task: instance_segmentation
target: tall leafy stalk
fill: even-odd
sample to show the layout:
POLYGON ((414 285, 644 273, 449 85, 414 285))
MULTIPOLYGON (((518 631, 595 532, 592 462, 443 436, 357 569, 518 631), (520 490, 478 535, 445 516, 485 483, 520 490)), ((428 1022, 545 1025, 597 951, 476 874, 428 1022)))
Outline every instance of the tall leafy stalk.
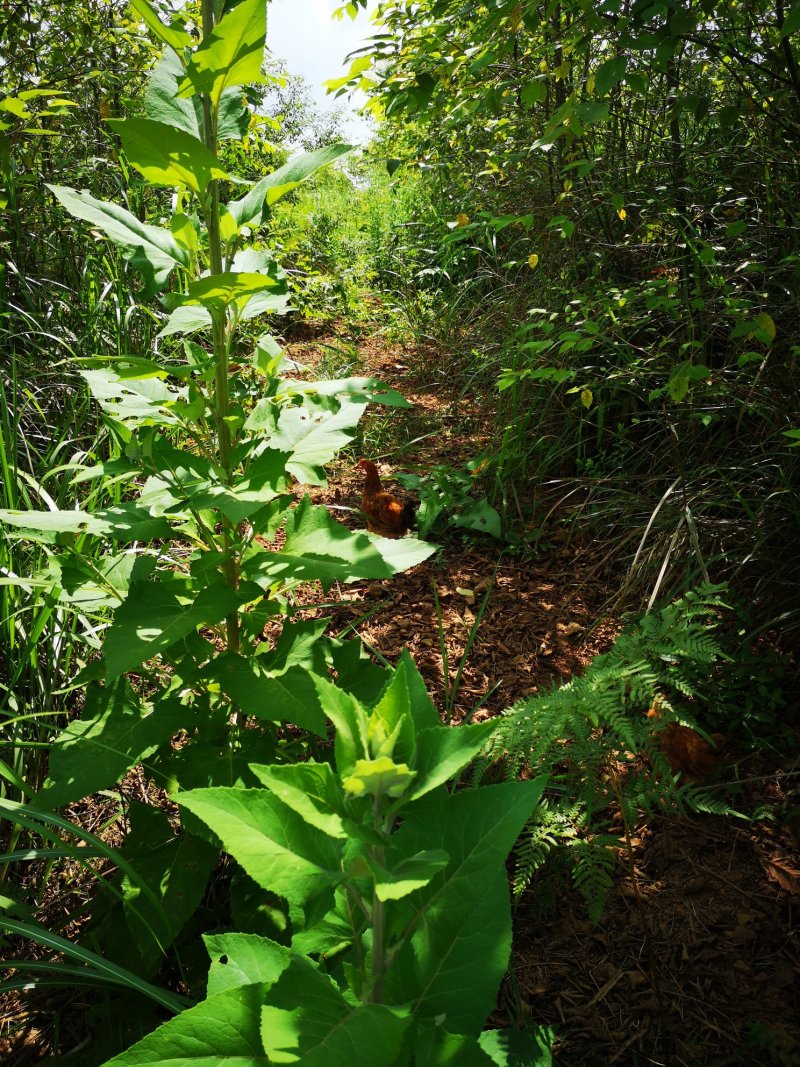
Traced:
MULTIPOLYGON (((212 346, 215 368, 215 387, 212 399, 216 429, 219 459, 226 484, 231 485, 233 474, 233 445, 229 423, 229 366, 230 334, 233 327, 226 312, 216 308, 212 313, 212 346)), ((223 254, 219 218, 219 181, 214 177, 208 184, 203 200, 204 216, 207 232, 210 269, 214 276, 223 272, 223 254)), ((238 571, 237 560, 233 553, 232 522, 228 516, 222 517, 223 574, 228 585, 235 590, 238 585, 238 571)), ((201 93, 204 143, 211 153, 216 156, 217 144, 218 105, 214 105, 210 93, 201 93)), ((235 610, 226 619, 227 645, 232 652, 239 653, 239 612, 235 610)), ((202 23, 204 39, 211 37, 215 24, 213 0, 202 0, 202 23)))
MULTIPOLYGON (((370 377, 309 384, 288 376, 280 347, 271 334, 258 332, 232 400, 230 356, 234 340, 246 344, 241 323, 288 311, 286 275, 271 255, 257 247, 241 248, 247 235, 268 223, 273 204, 351 148, 341 143, 299 156, 253 185, 226 171, 218 156, 220 142, 244 136, 251 116, 241 87, 262 78, 265 0, 244 0, 215 21, 212 2, 203 3, 203 38, 197 45, 179 19, 167 27, 147 0, 133 0, 134 10, 167 48, 154 69, 143 117, 109 120, 127 162, 159 196, 163 187, 175 192, 170 222, 149 222, 120 204, 60 185, 49 187, 63 209, 105 235, 143 279, 142 301, 162 294, 163 307, 153 309, 163 343, 157 351, 137 351, 99 330, 90 355, 77 365, 120 452, 111 456, 91 452, 63 466, 73 493, 56 500, 28 492, 7 496, 0 517, 8 543, 45 547, 25 575, 9 569, 7 595, 31 582, 43 591, 43 627, 26 635, 25 653, 36 666, 43 651, 53 653, 60 635, 46 629, 48 618, 97 618, 92 652, 79 673, 69 668, 61 686, 82 689, 81 713, 50 744, 47 780, 9 765, 4 778, 26 801, 34 791, 40 810, 52 810, 114 785, 137 763, 171 792, 257 781, 251 767, 256 759, 289 760, 327 736, 327 723, 311 674, 334 671, 374 690, 376 671, 356 647, 324 636, 325 625, 289 619, 287 592, 300 582, 335 583, 390 576, 430 556, 434 547, 410 538, 401 544, 340 526, 325 508, 295 497, 294 484, 325 485, 325 466, 353 436, 369 401, 408 407, 401 396, 370 377), (272 648, 261 638, 266 620, 284 617, 285 625, 272 648), (245 195, 222 206, 222 189, 245 185, 245 195), (293 745, 280 745, 279 723, 295 726, 293 745), (282 529, 282 549, 264 547, 282 529), (171 742, 178 733, 185 739, 178 751, 171 742)), ((218 853, 204 840, 187 832, 179 837, 163 812, 133 810, 123 857, 136 857, 150 904, 137 906, 138 888, 117 885, 115 933, 103 943, 105 952, 149 979, 198 906, 218 853), (176 850, 182 857, 183 882, 170 875, 176 850)), ((2 816, 22 827, 19 809, 6 808, 2 816)), ((114 287, 95 280, 101 294, 114 287)))

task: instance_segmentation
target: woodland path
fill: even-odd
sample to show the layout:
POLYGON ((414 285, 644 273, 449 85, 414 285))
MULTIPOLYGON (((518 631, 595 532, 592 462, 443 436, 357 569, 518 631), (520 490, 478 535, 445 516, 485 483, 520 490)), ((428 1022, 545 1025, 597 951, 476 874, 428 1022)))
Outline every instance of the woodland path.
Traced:
MULTIPOLYGON (((526 892, 516 910, 513 966, 502 991, 494 1025, 547 1024, 557 1028, 556 1064, 666 1065, 680 1067, 800 1063, 800 952, 797 906, 800 890, 797 837, 768 824, 710 816, 686 820, 662 814, 642 819, 632 838, 633 873, 621 848, 614 889, 599 925, 591 924, 579 896, 568 886, 546 878, 526 892)), ((370 647, 392 662, 407 645, 441 710, 445 707, 442 658, 433 591, 436 583, 452 679, 462 657, 481 597, 494 574, 494 586, 464 669, 453 715, 456 721, 480 703, 476 719, 499 713, 524 696, 566 680, 612 643, 620 620, 602 617, 612 591, 590 575, 602 548, 556 530, 535 558, 509 554, 489 537, 463 537, 459 531, 431 536, 443 547, 430 561, 387 582, 358 582, 340 589, 340 603, 329 611, 334 634, 354 627, 370 647)), ((479 453, 490 412, 464 419, 465 402, 431 372, 436 356, 369 338, 358 343, 358 363, 346 373, 371 374, 398 390, 416 406, 406 412, 390 409, 391 430, 372 434, 368 423, 363 439, 377 441, 388 488, 393 470, 423 471, 435 463, 462 464, 479 453)), ((776 797, 781 773, 790 769, 752 756, 739 770, 743 811, 776 797)), ((349 461, 334 468, 328 489, 313 493, 318 503, 358 509, 362 478, 349 461)), ((312 368, 343 343, 333 334, 290 342, 287 354, 312 368)), ((624 844, 622 823, 610 811, 611 832, 624 844)), ((383 412, 367 418, 388 420, 383 412)))
MULTIPOLYGON (((545 1024, 557 1029, 556 1065, 710 1067, 800 1064, 800 949, 796 906, 800 896, 797 829, 720 817, 681 819, 661 814, 641 819, 632 836, 633 871, 621 847, 614 886, 599 924, 590 923, 579 894, 551 874, 538 878, 516 906, 513 961, 490 1025, 545 1024)), ((489 537, 463 537, 459 531, 432 534, 442 549, 426 563, 387 582, 356 582, 322 595, 310 588, 302 591, 303 614, 330 616, 332 634, 356 630, 372 649, 392 662, 408 646, 442 712, 446 703, 433 585, 437 588, 452 680, 464 653, 484 591, 494 579, 487 607, 467 659, 452 716, 457 721, 480 704, 475 719, 498 714, 517 700, 573 676, 610 645, 621 624, 605 615, 615 583, 598 578, 602 548, 556 527, 536 555, 512 555, 489 537)), ((492 412, 476 413, 432 372, 437 354, 404 349, 376 337, 359 340, 356 353, 339 335, 322 333, 289 341, 287 354, 312 368, 331 361, 331 353, 352 351, 354 366, 339 366, 334 374, 372 374, 403 393, 416 407, 369 414, 362 437, 373 459, 384 460, 387 486, 394 470, 424 471, 434 464, 460 465, 480 452, 492 412)), ((8 995, 0 1006, 0 1023, 14 1023, 16 1038, 6 1041, 0 1028, 0 1063, 27 1067, 48 1058, 54 1039, 74 1030, 73 1048, 85 1038, 86 994, 77 988, 8 995)), ((735 765, 732 753, 728 781, 739 775, 744 812, 781 800, 781 775, 796 768, 789 759, 749 756, 735 765)), ((349 459, 333 467, 328 488, 313 491, 314 500, 336 508, 336 517, 357 526, 362 477, 349 459)), ((67 816, 116 845, 115 800, 109 795, 70 806, 67 816)), ((121 788, 130 799, 167 803, 138 768, 127 776, 121 788)), ((65 913, 60 888, 55 887, 49 907, 55 924, 65 913)), ((608 832, 624 843, 622 823, 610 808, 608 832)), ((73 871, 72 894, 92 881, 73 871)), ((79 921, 60 930, 68 938, 79 932, 79 921)))

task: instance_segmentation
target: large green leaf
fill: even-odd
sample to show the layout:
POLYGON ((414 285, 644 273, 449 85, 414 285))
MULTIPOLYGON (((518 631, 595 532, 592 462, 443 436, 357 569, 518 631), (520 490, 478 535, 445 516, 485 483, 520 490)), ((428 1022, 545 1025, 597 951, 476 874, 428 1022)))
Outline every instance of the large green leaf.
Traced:
POLYGON ((265 210, 279 199, 321 168, 353 150, 351 146, 343 144, 333 144, 296 157, 277 170, 259 181, 243 198, 229 203, 227 207, 239 227, 247 225, 260 225, 264 220, 265 210))
POLYGON ((272 672, 282 671, 292 666, 301 666, 313 673, 323 675, 327 673, 327 653, 329 646, 329 639, 324 635, 331 619, 324 618, 285 622, 273 649, 259 649, 258 661, 260 665, 272 672))
POLYGON ((215 109, 226 87, 265 81, 261 71, 264 54, 266 31, 266 3, 262 0, 242 0, 239 4, 222 18, 212 32, 206 36, 189 60, 186 76, 179 85, 179 95, 185 98, 197 93, 208 93, 215 109))
POLYGON ((92 513, 71 510, 57 511, 22 511, 0 510, 0 523, 46 534, 89 534, 124 542, 137 540, 146 541, 157 538, 170 538, 172 530, 165 518, 153 517, 148 509, 133 501, 106 509, 101 509, 92 513))
MULTIPOLYGON (((198 139, 202 139, 202 104, 200 98, 183 99, 178 97, 177 90, 184 73, 183 65, 173 52, 165 51, 150 76, 145 97, 145 110, 148 118, 185 131, 198 139)), ((241 91, 235 87, 224 91, 220 104, 217 133, 218 140, 238 139, 246 135, 249 124, 250 114, 244 103, 241 91)))
POLYGON ((60 202, 72 215, 97 227, 125 251, 126 258, 143 274, 145 282, 145 296, 149 297, 164 285, 175 265, 189 267, 189 253, 176 242, 169 230, 144 223, 124 208, 112 203, 96 199, 86 192, 79 192, 68 187, 49 185, 47 186, 60 202))
POLYGON ((323 466, 332 460, 353 438, 358 424, 366 409, 367 399, 344 397, 341 401, 331 400, 316 402, 309 399, 304 404, 278 407, 274 398, 266 398, 256 404, 245 425, 248 430, 268 433, 270 446, 292 455, 287 468, 302 484, 323 485, 327 482, 323 466))
POLYGON ((282 672, 272 673, 262 670, 258 662, 229 653, 216 658, 204 671, 204 677, 216 681, 222 690, 246 715, 255 717, 262 721, 292 723, 321 737, 326 734, 326 722, 312 677, 304 667, 292 666, 282 672))
POLYGON ((265 987, 270 987, 291 964, 293 955, 291 950, 259 935, 243 933, 229 933, 214 935, 204 935, 203 940, 211 960, 207 991, 209 997, 233 988, 245 985, 261 984, 265 987))
POLYGON ((326 713, 335 726, 335 751, 337 772, 341 778, 352 773, 357 760, 365 755, 367 750, 367 713, 359 701, 324 678, 315 677, 314 682, 326 713))
POLYGON ((108 606, 116 607, 126 596, 132 583, 148 580, 156 564, 155 557, 141 554, 136 550, 85 560, 82 556, 70 553, 50 556, 47 573, 51 574, 60 588, 60 599, 83 611, 87 611, 108 606))
POLYGON ((159 808, 133 801, 128 808, 130 829, 125 841, 124 855, 136 872, 136 881, 126 874, 122 880, 123 905, 127 925, 137 950, 150 969, 155 970, 167 948, 194 913, 204 896, 208 876, 218 860, 218 850, 207 842, 184 832, 176 835, 166 813, 159 808), (151 894, 142 891, 142 882, 151 889, 151 894), (160 906, 152 902, 153 895, 160 906))
POLYGON ((246 577, 265 587, 280 582, 319 580, 326 589, 335 581, 348 582, 369 578, 386 578, 423 561, 436 551, 436 547, 412 538, 390 540, 361 532, 355 533, 333 520, 325 507, 312 505, 306 496, 285 521, 285 548, 276 552, 259 552, 245 561, 243 571, 246 577))
POLYGON ((359 638, 349 638, 344 640, 329 639, 332 657, 332 665, 336 672, 338 686, 358 699, 368 704, 376 701, 387 680, 387 670, 373 663, 359 638))
POLYGON ((220 274, 207 276, 191 283, 187 288, 185 296, 174 295, 174 301, 183 304, 199 303, 208 308, 223 307, 235 303, 241 310, 250 299, 265 290, 282 294, 286 287, 284 282, 272 276, 258 273, 232 272, 225 272, 220 274))
POLYGON ((407 677, 404 670, 393 672, 388 684, 370 712, 371 753, 376 757, 384 755, 395 761, 414 765, 416 753, 416 733, 414 721, 410 713, 410 696, 407 677), (380 750, 374 746, 382 744, 380 750))
POLYGON ((101 408, 113 419, 131 428, 141 425, 177 425, 180 421, 176 409, 188 402, 188 392, 186 388, 175 389, 154 377, 133 378, 124 376, 109 368, 80 371, 101 408))
POLYGON ((221 841, 224 848, 262 888, 276 893, 301 906, 311 897, 332 889, 340 879, 339 867, 341 844, 307 823, 301 816, 264 789, 236 789, 212 788, 194 790, 177 795, 177 802, 203 821, 221 841))
POLYGON ((219 622, 259 591, 252 588, 235 590, 220 580, 194 595, 191 585, 177 582, 149 582, 132 586, 128 597, 115 614, 114 621, 107 634, 104 646, 106 677, 110 680, 136 667, 202 626, 219 622))
POLYGON ((403 860, 393 868, 388 869, 370 863, 375 879, 375 894, 380 901, 395 900, 400 899, 428 885, 435 875, 446 867, 450 859, 449 855, 442 850, 429 850, 403 860))
POLYGON ((271 735, 257 735, 255 730, 247 730, 247 749, 239 750, 232 749, 228 739, 218 738, 215 743, 203 737, 195 737, 190 744, 170 753, 168 760, 161 759, 158 770, 165 778, 165 788, 172 794, 198 788, 225 787, 252 787, 256 781, 249 769, 249 761, 254 758, 252 747, 261 747, 264 751, 257 754, 258 759, 270 759, 274 757, 274 745, 271 735))
POLYGON ((308 823, 334 838, 343 838, 347 836, 339 811, 343 809, 343 798, 340 787, 330 764, 309 762, 300 764, 274 765, 269 766, 252 764, 251 769, 258 779, 285 804, 294 810, 308 823))
POLYGON ((366 408, 366 401, 346 399, 340 403, 337 410, 327 410, 310 404, 283 408, 278 419, 276 432, 270 438, 270 446, 292 454, 286 468, 303 484, 327 484, 323 465, 329 462, 353 439, 357 425, 366 408))
POLYGON ((496 725, 494 719, 483 723, 467 725, 454 729, 440 725, 433 729, 422 730, 417 734, 416 769, 417 777, 413 785, 409 799, 418 799, 437 787, 452 779, 480 753, 496 725))
POLYGON ((213 179, 236 180, 223 169, 216 157, 198 138, 180 129, 150 119, 131 118, 107 120, 120 137, 127 158, 151 184, 173 187, 184 186, 201 195, 205 195, 206 188, 213 179))
POLYGON ((403 1038, 411 1020, 384 1006, 375 1004, 355 1006, 344 998, 330 979, 321 973, 307 959, 297 958, 269 991, 268 1002, 262 1009, 262 1040, 272 1063, 299 1063, 306 1067, 327 1067, 362 1064, 372 1067, 392 1067, 398 1056, 403 1038))
POLYGON ((259 1029, 260 1011, 264 996, 263 987, 257 984, 236 987, 211 997, 166 1023, 126 1051, 108 1061, 103 1067, 270 1067, 270 1061, 264 1052, 259 1029))
POLYGON ((170 506, 189 506, 196 511, 217 508, 235 524, 252 518, 286 489, 289 481, 285 467, 286 456, 268 448, 249 462, 245 475, 238 476, 233 486, 225 484, 217 466, 206 457, 170 447, 158 441, 152 450, 152 463, 158 471, 158 479, 168 487, 173 502, 170 506))
POLYGON ((424 730, 431 730, 441 726, 441 720, 428 692, 424 681, 408 649, 404 648, 397 663, 395 671, 405 675, 407 689, 410 701, 410 712, 415 724, 417 734, 424 730))
MULTIPOLYGON (((182 304, 173 311, 164 327, 159 331, 158 338, 175 334, 190 334, 211 326, 211 313, 201 304, 182 304)), ((241 311, 241 319, 248 320, 264 314, 284 315, 290 308, 290 299, 288 293, 266 289, 252 295, 241 311)))
POLYGON ((83 798, 100 789, 114 786, 128 770, 185 727, 191 713, 175 700, 165 700, 153 707, 142 704, 125 679, 119 679, 106 687, 94 684, 87 686, 85 706, 81 718, 73 721, 54 741, 50 750, 49 775, 38 798, 39 805, 54 808, 83 798))
POLYGON ((210 328, 212 324, 212 319, 208 310, 202 305, 179 305, 170 315, 167 321, 158 334, 159 338, 176 334, 190 334, 206 328, 210 328))
POLYGON ((538 801, 545 783, 543 778, 527 782, 517 782, 431 797, 410 806, 404 814, 404 822, 392 840, 392 852, 409 857, 433 849, 449 852, 451 860, 447 868, 407 900, 390 903, 392 923, 402 928, 409 922, 413 928, 412 936, 400 951, 386 977, 386 996, 394 1003, 413 1003, 415 1012, 424 1018, 443 1017, 445 1027, 454 1033, 476 1036, 495 1003, 498 988, 507 967, 511 944, 511 925, 508 882, 504 861, 538 801))
POLYGON ((147 0, 130 0, 133 10, 156 36, 178 52, 182 53, 183 49, 192 45, 193 41, 191 35, 184 30, 173 26, 165 26, 147 0))

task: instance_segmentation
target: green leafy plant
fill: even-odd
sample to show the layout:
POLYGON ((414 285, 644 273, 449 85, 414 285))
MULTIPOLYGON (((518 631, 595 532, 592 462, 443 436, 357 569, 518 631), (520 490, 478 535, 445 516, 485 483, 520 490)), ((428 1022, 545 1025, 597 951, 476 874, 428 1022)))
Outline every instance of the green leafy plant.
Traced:
POLYGON ((435 465, 424 475, 399 473, 395 476, 406 488, 418 494, 420 503, 417 515, 417 523, 420 535, 424 537, 444 514, 454 526, 468 531, 484 533, 498 540, 502 540, 503 534, 500 516, 485 497, 477 500, 473 495, 474 481, 485 462, 481 459, 469 462, 463 469, 447 465, 435 465))
POLYGON ((178 21, 167 28, 144 0, 137 0, 136 12, 168 47, 151 76, 144 117, 109 121, 130 163, 151 186, 176 190, 169 226, 142 222, 126 208, 59 185, 52 192, 66 209, 103 232, 141 272, 151 295, 176 279, 164 302, 171 313, 161 329, 161 339, 184 338, 175 355, 101 354, 83 361, 81 373, 121 443, 121 457, 77 472, 77 483, 117 483, 130 488, 118 505, 91 510, 3 511, 0 520, 54 547, 54 561, 46 576, 53 599, 80 596, 113 612, 100 657, 79 679, 89 684, 85 714, 56 741, 42 802, 56 806, 110 784, 181 729, 214 744, 227 715, 236 720, 246 682, 243 714, 255 714, 264 727, 251 733, 238 728, 224 744, 268 743, 269 724, 287 718, 312 731, 325 723, 319 710, 302 711, 302 699, 287 697, 287 683, 300 668, 298 655, 288 651, 269 663, 250 659, 267 617, 281 613, 287 591, 299 581, 351 581, 361 577, 386 577, 425 558, 433 549, 411 538, 399 544, 346 530, 306 499, 295 509, 292 479, 324 485, 324 465, 350 440, 369 400, 404 405, 400 396, 368 378, 311 384, 284 377, 280 350, 269 334, 261 336, 252 355, 239 352, 239 327, 257 316, 287 310, 285 274, 269 254, 242 243, 268 217, 273 204, 320 168, 350 150, 339 144, 297 157, 222 207, 219 183, 239 181, 222 168, 215 153, 220 140, 240 135, 246 113, 241 86, 261 79, 265 10, 261 0, 245 0, 216 23, 213 4, 203 4, 203 39, 197 47, 178 21), (86 540, 115 544, 115 551, 90 560, 82 550, 86 540), (241 383, 231 378, 234 358, 245 363, 241 383), (264 547, 282 529, 283 545, 278 552, 264 547), (143 684, 132 687, 123 677, 136 669, 143 684))
MULTIPOLYGON (((663 716, 698 728, 701 716, 696 709, 714 694, 727 657, 715 633, 726 587, 706 585, 656 612, 644 616, 618 636, 611 651, 594 659, 584 674, 561 686, 527 699, 509 709, 487 745, 490 756, 501 761, 505 773, 513 778, 522 767, 549 775, 548 792, 522 836, 516 852, 515 892, 520 895, 547 861, 551 871, 569 872, 593 919, 600 918, 610 886, 620 838, 609 832, 615 801, 627 826, 634 826, 637 810, 654 811, 661 805, 681 810, 730 811, 728 805, 698 784, 677 781, 657 743, 657 732, 646 712, 657 703, 663 716)), ((701 722, 708 730, 719 724, 705 713, 701 722)))
MULTIPOLYGON (((283 268, 253 238, 282 197, 351 149, 341 143, 299 156, 252 185, 233 174, 219 161, 219 143, 241 137, 250 123, 243 87, 262 78, 266 7, 262 0, 244 0, 219 17, 219 4, 204 0, 199 44, 178 15, 168 27, 146 0, 134 0, 134 11, 166 47, 150 76, 143 117, 108 121, 127 162, 160 200, 164 188, 172 195, 167 220, 144 221, 126 206, 59 184, 50 190, 62 208, 106 237, 143 279, 142 300, 162 295, 156 352, 104 347, 75 361, 115 444, 106 456, 85 456, 66 466, 79 506, 27 508, 32 494, 18 495, 0 513, 5 545, 22 541, 44 547, 34 575, 4 574, 4 581, 35 593, 54 612, 93 618, 93 641, 74 655, 60 688, 82 690, 81 714, 51 741, 47 780, 27 780, 19 762, 4 764, 6 780, 43 810, 52 810, 118 783, 136 764, 170 793, 200 786, 255 784, 251 762, 291 758, 326 740, 327 722, 309 672, 334 672, 357 689, 373 676, 358 646, 351 650, 324 637, 325 624, 286 623, 272 643, 262 640, 265 625, 291 615, 291 590, 301 582, 335 583, 390 576, 427 558, 435 548, 411 537, 397 542, 346 529, 306 496, 298 501, 293 485, 325 485, 325 466, 352 438, 369 401, 404 407, 402 396, 367 377, 313 383, 296 379, 271 333, 250 333, 258 318, 285 313, 289 304, 283 268), (295 728, 295 744, 279 745, 279 729, 287 722, 295 728)), ((167 817, 133 807, 127 853, 142 875, 115 886, 129 936, 99 945, 145 977, 155 973, 199 902, 218 853, 189 833, 177 836, 167 817)), ((29 659, 39 653, 26 636, 29 659)))
POLYGON ((480 1034, 510 957, 511 929, 505 858, 545 787, 544 778, 464 790, 451 784, 485 744, 493 722, 450 729, 442 724, 407 651, 375 702, 365 704, 320 677, 313 680, 321 703, 336 729, 335 763, 251 764, 260 786, 196 789, 178 796, 185 823, 200 820, 264 893, 277 893, 287 904, 292 936, 288 945, 251 933, 219 933, 204 938, 211 961, 206 998, 109 1062, 116 1066, 161 1062, 177 1055, 209 1058, 243 1056, 251 1063, 352 1063, 383 1067, 524 1062, 531 1065, 549 1062, 544 1035, 536 1031, 480 1034))

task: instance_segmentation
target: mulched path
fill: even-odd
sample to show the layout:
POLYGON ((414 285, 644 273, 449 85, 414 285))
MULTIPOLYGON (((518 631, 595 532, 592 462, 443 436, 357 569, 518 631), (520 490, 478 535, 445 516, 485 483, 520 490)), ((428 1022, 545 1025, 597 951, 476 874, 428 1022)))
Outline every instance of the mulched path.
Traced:
MULTIPOLYGON (((555 1062, 560 1065, 664 1065, 670 1067, 800 1064, 800 953, 796 906, 800 892, 799 819, 787 826, 771 820, 768 812, 786 804, 800 767, 790 752, 781 766, 749 760, 741 810, 765 809, 761 822, 708 817, 680 820, 665 813, 633 827, 632 868, 621 847, 614 888, 600 923, 589 922, 584 905, 569 885, 532 885, 516 907, 514 957, 492 1025, 547 1024, 556 1030, 555 1062), (542 902, 554 899, 555 907, 546 913, 542 902)), ((441 711, 457 721, 478 707, 475 719, 498 714, 518 700, 572 676, 612 643, 621 621, 605 614, 618 586, 591 562, 603 557, 602 547, 555 526, 537 553, 513 554, 492 540, 438 529, 431 536, 441 550, 424 564, 387 582, 355 582, 323 594, 309 587, 296 594, 297 613, 313 615, 324 601, 333 633, 357 632, 371 648, 391 662, 408 646, 441 711), (454 693, 456 679, 484 594, 490 588, 487 606, 454 693), (446 686, 433 588, 438 594, 450 672, 446 686)), ((375 374, 416 404, 410 411, 367 415, 362 441, 377 443, 388 489, 397 470, 421 472, 437 463, 459 465, 478 454, 488 443, 493 411, 475 412, 456 391, 434 352, 408 350, 376 336, 357 339, 360 364, 345 372, 375 374)), ((30 1031, 4 1044, 15 1017, 24 1019, 24 997, 5 998, 0 1035, 0 1062, 23 1067, 45 1058, 60 1025, 56 1008, 29 1018, 30 1031)), ((335 516, 353 527, 360 525, 361 476, 353 456, 334 466, 328 488, 311 490, 315 501, 336 507, 335 516)), ((287 344, 288 354, 312 367, 342 346, 341 336, 307 331, 287 344)), ((80 993, 72 1008, 86 1006, 80 993)))
MULTIPOLYGON (((534 883, 515 908, 515 953, 493 1025, 546 1024, 556 1029, 555 1062, 562 1065, 664 1065, 668 1067, 800 1064, 799 818, 792 826, 708 816, 679 819, 666 814, 643 820, 632 835, 633 880, 625 848, 620 849, 615 885, 600 923, 592 925, 580 898, 569 885, 557 885, 554 913, 544 915, 541 900, 553 897, 534 883)), ((617 588, 612 576, 604 582, 590 562, 603 556, 601 549, 555 527, 538 555, 511 555, 490 539, 437 530, 429 537, 442 547, 430 561, 387 582, 359 582, 341 588, 331 616, 333 633, 354 627, 370 647, 392 662, 408 646, 443 715, 448 703, 433 592, 437 588, 452 683, 487 585, 493 583, 487 608, 465 663, 453 709, 455 722, 480 704, 476 719, 499 713, 521 698, 566 680, 609 647, 620 627, 619 619, 603 615, 617 588)), ((423 471, 435 463, 463 464, 484 448, 493 412, 483 411, 465 425, 462 400, 443 373, 438 380, 433 353, 392 346, 375 337, 360 344, 362 366, 350 373, 374 374, 416 404, 410 412, 395 413, 396 429, 377 435, 393 454, 381 470, 388 489, 395 470, 423 471)), ((741 810, 785 806, 800 773, 800 756, 779 766, 748 762, 741 810)), ((357 527, 362 477, 349 463, 334 468, 328 489, 311 491, 316 502, 337 505, 337 518, 357 527)), ((289 343, 289 355, 313 367, 332 338, 289 343)))

